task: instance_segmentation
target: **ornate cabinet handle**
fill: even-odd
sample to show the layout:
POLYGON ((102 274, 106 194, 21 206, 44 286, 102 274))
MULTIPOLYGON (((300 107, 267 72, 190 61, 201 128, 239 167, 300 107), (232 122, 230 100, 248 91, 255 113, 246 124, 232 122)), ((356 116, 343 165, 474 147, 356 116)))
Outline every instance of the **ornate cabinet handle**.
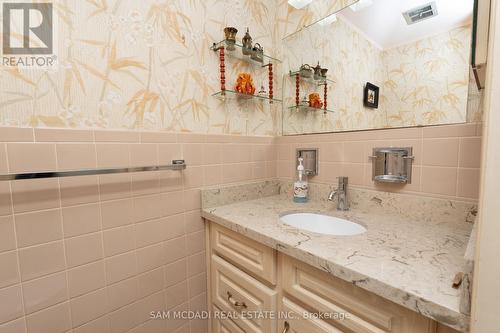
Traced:
POLYGON ((290 326, 288 322, 286 320, 284 323, 284 328, 282 332, 283 333, 287 333, 289 330, 290 326))
POLYGON ((234 300, 232 295, 228 290, 227 292, 227 299, 234 307, 239 308, 241 307, 242 308, 246 309, 247 307, 247 305, 243 302, 239 302, 234 300))

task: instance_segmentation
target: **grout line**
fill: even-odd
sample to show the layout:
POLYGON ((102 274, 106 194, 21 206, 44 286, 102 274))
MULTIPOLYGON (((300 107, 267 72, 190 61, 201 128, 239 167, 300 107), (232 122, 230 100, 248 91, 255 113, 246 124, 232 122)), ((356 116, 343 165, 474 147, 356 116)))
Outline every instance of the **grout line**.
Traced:
MULTIPOLYGON (((99 230, 101 241, 103 254, 102 252, 102 262, 104 277, 105 298, 106 302, 106 314, 100 317, 108 316, 106 322, 107 329, 111 331, 111 324, 109 318, 109 302, 107 286, 108 286, 108 273, 106 267, 106 262, 104 252, 105 252, 104 237, 102 210, 101 183, 101 179, 99 176, 97 180, 98 181, 97 188, 98 197, 99 203, 98 207, 99 213, 99 230)), ((97 146, 95 135, 95 130, 92 130, 93 136, 94 143, 93 143, 96 165, 98 165, 98 161, 97 146)), ((131 191, 131 180, 129 180, 130 184, 130 193, 131 191)))
MULTIPOLYGON (((73 327, 73 315, 71 305, 69 302, 70 300, 69 274, 68 271, 68 263, 66 249, 66 245, 63 219, 62 208, 61 185, 59 177, 58 180, 59 204, 59 211, 61 227, 62 237, 63 256, 65 265, 64 269, 66 280, 66 298, 68 302, 69 315, 71 330, 73 327)), ((57 156, 57 145, 54 149, 56 156, 56 171, 59 168, 57 156)))
MULTIPOLYGON (((22 315, 23 313, 22 319, 24 322, 25 327, 25 331, 27 331, 26 310, 26 306, 24 300, 24 291, 22 275, 21 270, 21 266, 19 252, 18 240, 16 224, 16 217, 14 207, 14 202, 12 186, 12 181, 8 181, 9 194, 11 201, 10 205, 11 207, 12 218, 14 235, 15 247, 17 263, 18 276, 19 280, 18 279, 19 286, 21 290, 21 295, 22 315)), ((10 170, 10 163, 9 159, 7 155, 7 145, 5 144, 6 161, 8 170, 10 170)), ((34 138, 34 129, 33 131, 33 140, 34 138)), ((13 319, 18 320, 19 318, 13 319)))

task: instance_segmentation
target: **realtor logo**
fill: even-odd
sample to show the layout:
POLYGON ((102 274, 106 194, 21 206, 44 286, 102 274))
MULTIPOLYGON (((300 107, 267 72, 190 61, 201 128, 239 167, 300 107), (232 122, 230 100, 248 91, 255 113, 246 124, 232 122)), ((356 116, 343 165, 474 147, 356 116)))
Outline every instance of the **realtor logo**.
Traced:
POLYGON ((35 3, 10 1, 2 3, 2 49, 3 53, 2 62, 3 66, 38 67, 46 68, 54 65, 57 57, 54 54, 54 35, 55 27, 52 3, 35 3))

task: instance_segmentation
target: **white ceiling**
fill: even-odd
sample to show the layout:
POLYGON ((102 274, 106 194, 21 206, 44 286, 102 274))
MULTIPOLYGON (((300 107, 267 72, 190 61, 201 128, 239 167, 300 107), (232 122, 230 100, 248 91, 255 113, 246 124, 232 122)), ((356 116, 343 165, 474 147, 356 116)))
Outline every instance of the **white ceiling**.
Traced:
POLYGON ((381 49, 386 49, 412 42, 427 37, 451 30, 452 28, 462 26, 472 22, 472 16, 474 0, 435 0, 438 12, 437 16, 408 26, 402 14, 402 13, 408 10, 430 2, 433 0, 373 0, 373 4, 356 12, 347 7, 337 15, 350 23, 367 38, 381 49))

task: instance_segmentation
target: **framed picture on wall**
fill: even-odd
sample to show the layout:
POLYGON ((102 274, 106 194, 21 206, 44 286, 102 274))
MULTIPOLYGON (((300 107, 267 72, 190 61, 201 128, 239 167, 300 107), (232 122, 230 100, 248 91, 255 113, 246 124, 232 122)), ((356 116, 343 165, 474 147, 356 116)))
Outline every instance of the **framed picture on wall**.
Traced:
POLYGON ((375 86, 375 85, 368 82, 367 82, 364 89, 364 105, 365 107, 374 108, 378 108, 379 100, 379 87, 375 86))

